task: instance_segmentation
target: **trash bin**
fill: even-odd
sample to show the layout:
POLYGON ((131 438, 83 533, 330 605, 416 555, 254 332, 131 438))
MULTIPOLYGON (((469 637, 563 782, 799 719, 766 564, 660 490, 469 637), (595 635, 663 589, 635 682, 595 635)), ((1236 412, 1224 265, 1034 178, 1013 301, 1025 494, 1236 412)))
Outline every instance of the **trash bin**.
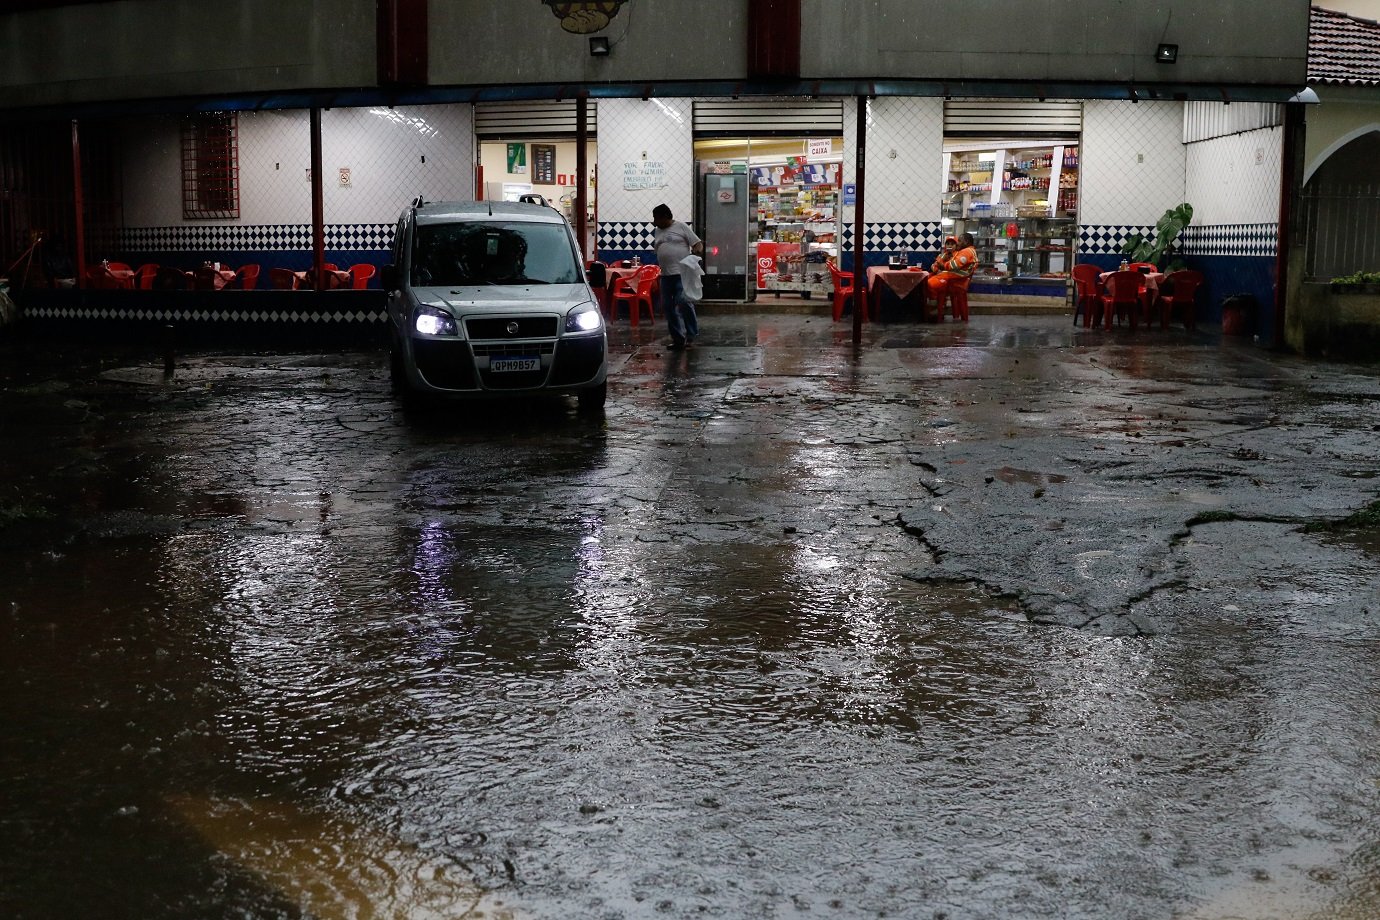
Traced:
POLYGON ((1260 306, 1258 299, 1250 293, 1238 293, 1226 298, 1222 305, 1222 331, 1224 335, 1237 336, 1249 335, 1254 330, 1260 306))

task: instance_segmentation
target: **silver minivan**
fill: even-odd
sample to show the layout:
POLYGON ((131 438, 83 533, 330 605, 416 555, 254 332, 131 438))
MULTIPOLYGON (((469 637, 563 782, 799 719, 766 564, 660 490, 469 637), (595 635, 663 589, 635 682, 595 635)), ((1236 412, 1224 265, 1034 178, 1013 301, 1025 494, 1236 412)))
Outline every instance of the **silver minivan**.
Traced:
POLYGON ((388 299, 391 376, 402 392, 455 397, 484 397, 552 392, 576 394, 582 409, 601 409, 606 400, 607 338, 603 316, 590 280, 602 287, 603 279, 586 277, 574 232, 560 212, 542 204, 519 202, 417 202, 403 212, 394 235, 393 260, 380 274, 388 299))

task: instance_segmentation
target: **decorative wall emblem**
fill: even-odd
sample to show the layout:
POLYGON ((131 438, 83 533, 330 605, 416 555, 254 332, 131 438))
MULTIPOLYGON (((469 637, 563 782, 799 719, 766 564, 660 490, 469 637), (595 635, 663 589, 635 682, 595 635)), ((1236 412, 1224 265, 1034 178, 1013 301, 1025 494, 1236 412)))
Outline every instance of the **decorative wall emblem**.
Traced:
POLYGON ((603 30, 618 13, 625 0, 541 0, 544 4, 550 6, 553 12, 561 21, 562 29, 577 34, 590 34, 603 30))

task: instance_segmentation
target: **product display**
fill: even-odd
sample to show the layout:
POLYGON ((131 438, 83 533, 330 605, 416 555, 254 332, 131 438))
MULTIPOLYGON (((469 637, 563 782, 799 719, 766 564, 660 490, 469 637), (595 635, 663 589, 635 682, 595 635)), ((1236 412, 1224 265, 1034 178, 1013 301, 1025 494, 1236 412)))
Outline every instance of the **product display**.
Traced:
POLYGON ((1000 284, 1049 285, 1058 290, 1066 288, 1078 233, 1076 215, 1078 200, 1078 148, 1076 146, 1012 147, 951 153, 942 210, 946 225, 955 231, 973 233, 980 263, 975 281, 1000 284))

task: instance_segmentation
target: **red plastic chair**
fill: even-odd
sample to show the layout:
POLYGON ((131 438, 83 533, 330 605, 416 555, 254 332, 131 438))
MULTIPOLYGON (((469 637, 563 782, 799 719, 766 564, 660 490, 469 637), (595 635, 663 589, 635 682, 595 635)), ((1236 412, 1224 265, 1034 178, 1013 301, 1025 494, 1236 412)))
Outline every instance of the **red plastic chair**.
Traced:
POLYGON ((135 288, 139 290, 153 290, 155 278, 157 277, 160 267, 156 264, 148 263, 142 265, 136 270, 135 277, 135 288))
POLYGON ((1132 331, 1137 328, 1139 315, 1142 309, 1142 293, 1144 289, 1144 279, 1140 272, 1129 270, 1113 272, 1105 281, 1106 292, 1099 297, 1107 329, 1111 329, 1113 313, 1119 313, 1117 307, 1124 307, 1129 314, 1132 331))
POLYGON ((1191 330, 1196 328, 1196 290, 1204 283, 1204 277, 1201 272, 1190 270, 1182 270, 1168 275, 1164 282, 1172 287, 1173 294, 1161 294, 1159 298, 1161 314, 1161 328, 1167 328, 1175 307, 1183 307, 1183 320, 1186 328, 1191 330))
POLYGON ((363 289, 367 288, 368 282, 375 274, 377 269, 373 264, 363 263, 359 263, 350 266, 348 270, 350 273, 352 281, 352 289, 363 289))
POLYGON ((833 319, 836 323, 841 319, 845 305, 855 296, 854 272, 842 272, 831 261, 828 265, 833 285, 833 319))
POLYGON ((946 296, 951 303, 950 315, 956 320, 968 321, 969 317, 968 302, 968 288, 971 278, 948 278, 937 305, 937 319, 942 323, 944 314, 946 296))
POLYGON ((279 290, 293 290, 297 289, 297 280, 295 272, 289 269, 281 268, 271 268, 269 272, 270 285, 272 289, 279 290))
POLYGON ((255 289, 260 272, 260 266, 257 264, 247 264, 239 268, 236 273, 236 277, 226 287, 237 285, 245 290, 251 290, 255 289))
POLYGON ((638 326, 641 305, 645 304, 650 318, 655 321, 653 299, 651 293, 652 286, 660 276, 660 268, 655 265, 644 265, 630 278, 619 278, 611 293, 612 314, 616 319, 619 303, 628 304, 631 326, 638 326))
POLYGON ((1098 322, 1092 318, 1095 310, 1100 318, 1101 307, 1099 281, 1102 270, 1098 266, 1087 263, 1081 263, 1074 266, 1071 273, 1075 287, 1075 310, 1073 318, 1074 324, 1077 325, 1079 313, 1082 313, 1084 327, 1090 327, 1098 322))

